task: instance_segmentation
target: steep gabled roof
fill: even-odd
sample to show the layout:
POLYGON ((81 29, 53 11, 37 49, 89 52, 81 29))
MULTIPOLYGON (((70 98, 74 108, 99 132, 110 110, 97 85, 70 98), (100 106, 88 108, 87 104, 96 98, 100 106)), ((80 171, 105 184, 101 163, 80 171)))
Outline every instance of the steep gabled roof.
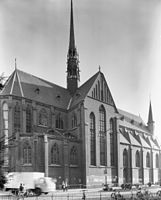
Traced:
POLYGON ((142 125, 146 125, 145 124, 141 117, 128 112, 120 109, 118 109, 119 113, 130 120, 133 120, 138 123, 142 123, 142 125))
POLYGON ((49 82, 37 77, 19 70, 15 69, 15 70, 9 78, 4 87, 4 88, 0 94, 3 95, 11 95, 18 96, 37 101, 46 104, 56 106, 60 108, 66 109, 68 105, 69 101, 71 97, 67 89, 66 89, 55 84, 49 82))
POLYGON ((127 144, 129 145, 130 143, 126 137, 125 137, 121 131, 120 132, 120 143, 127 144))
POLYGON ((78 88, 76 92, 72 98, 70 105, 70 108, 73 106, 77 104, 83 100, 84 100, 88 93, 90 89, 94 83, 97 78, 99 74, 99 72, 98 72, 95 74, 89 79, 81 86, 78 88))
POLYGON ((138 131, 148 133, 146 134, 150 135, 150 133, 147 126, 145 124, 141 117, 130 113, 122 110, 118 109, 120 115, 123 116, 123 120, 119 120, 119 124, 123 126, 127 127, 131 129, 134 129, 138 131))
MULTIPOLYGON (((70 107, 74 106, 86 98, 84 97, 87 97, 87 95, 93 98, 94 98, 92 95, 92 91, 95 87, 97 84, 99 80, 103 80, 105 85, 106 85, 106 95, 107 95, 107 91, 108 93, 108 99, 109 97, 108 101, 104 97, 103 100, 99 99, 99 101, 103 101, 101 102, 106 103, 113 106, 116 112, 118 112, 116 106, 109 88, 103 73, 100 70, 89 79, 81 86, 78 88, 76 92, 72 98, 70 102, 70 104, 69 108, 72 108, 70 107), (88 93, 90 92, 91 94, 88 93)), ((94 99, 98 100, 98 98, 96 98, 94 99)), ((104 90, 103 92, 105 92, 104 90)), ((105 96, 105 94, 102 95, 104 95, 105 96)), ((106 97, 107 98, 107 96, 106 97)))
POLYGON ((137 146, 141 146, 141 145, 135 137, 130 133, 127 134, 129 134, 130 142, 131 144, 137 146))

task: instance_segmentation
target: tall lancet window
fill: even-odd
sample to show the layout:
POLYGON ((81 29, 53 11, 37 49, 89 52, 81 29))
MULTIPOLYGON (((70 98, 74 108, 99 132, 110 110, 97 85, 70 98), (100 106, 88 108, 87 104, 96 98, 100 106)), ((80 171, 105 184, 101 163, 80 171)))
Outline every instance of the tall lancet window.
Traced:
POLYGON ((64 127, 63 119, 60 113, 56 116, 56 128, 61 129, 65 128, 64 127))
POLYGON ((104 165, 105 167, 106 163, 106 115, 105 110, 103 106, 100 106, 99 111, 99 128, 100 144, 100 165, 104 165))
POLYGON ((70 164, 73 165, 77 165, 78 163, 78 155, 77 148, 74 146, 73 146, 70 151, 70 164))
POLYGON ((136 163, 136 167, 140 167, 140 154, 138 150, 137 149, 135 157, 136 163))
POLYGON ((156 168, 159 168, 159 156, 157 152, 156 155, 156 168))
POLYGON ((3 144, 1 144, 1 151, 0 153, 2 153, 2 158, 3 156, 2 160, 4 163, 4 165, 8 165, 8 104, 6 103, 4 103, 2 108, 3 110, 3 138, 4 136, 3 144))
POLYGON ((31 128, 32 124, 31 126, 32 122, 32 113, 31 106, 27 105, 26 112, 26 132, 29 133, 31 132, 31 128))
POLYGON ((17 103, 19 102, 17 102, 14 109, 14 128, 15 132, 20 132, 21 123, 20 122, 21 117, 20 116, 21 112, 20 114, 20 105, 17 103))
POLYGON ((31 146, 27 143, 25 143, 23 149, 23 163, 26 164, 32 164, 32 153, 31 146))
POLYGON ((56 143, 52 146, 51 151, 51 164, 58 164, 59 166, 60 162, 60 158, 59 147, 57 143, 56 143))
POLYGON ((114 119, 110 119, 110 154, 111 162, 111 166, 114 166, 115 165, 115 161, 114 148, 115 148, 114 145, 114 132, 115 128, 114 119))
POLYGON ((151 153, 147 152, 146 159, 146 167, 150 168, 150 154, 151 153))
POLYGON ((91 113, 90 116, 90 164, 92 165, 96 165, 96 141, 95 126, 95 117, 94 113, 91 113))
POLYGON ((77 126, 77 119, 76 114, 73 114, 72 119, 72 128, 78 127, 77 126))
POLYGON ((39 113, 39 125, 46 126, 48 126, 48 116, 47 111, 43 108, 42 108, 39 113))
POLYGON ((128 167, 128 154, 127 149, 124 149, 123 154, 123 167, 126 168, 128 167))

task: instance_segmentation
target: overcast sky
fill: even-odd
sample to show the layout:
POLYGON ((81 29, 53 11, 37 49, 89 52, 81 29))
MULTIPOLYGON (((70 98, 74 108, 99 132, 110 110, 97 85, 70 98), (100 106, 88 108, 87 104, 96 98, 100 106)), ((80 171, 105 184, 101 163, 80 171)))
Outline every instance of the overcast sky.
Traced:
MULTIPOLYGON (((149 100, 152 100, 153 117, 155 121, 155 135, 161 138, 161 40, 161 0, 79 0, 73 0, 75 37, 80 60, 81 80, 80 84, 84 83, 90 77, 97 72, 100 64, 101 70, 105 76, 117 107, 124 110, 141 116, 146 124, 148 118, 149 100)), ((66 61, 69 39, 70 7, 70 0, 0 0, 0 73, 4 72, 7 77, 14 71, 14 58, 17 57, 17 67, 21 70, 32 74, 50 81, 62 86, 66 88, 66 61)))

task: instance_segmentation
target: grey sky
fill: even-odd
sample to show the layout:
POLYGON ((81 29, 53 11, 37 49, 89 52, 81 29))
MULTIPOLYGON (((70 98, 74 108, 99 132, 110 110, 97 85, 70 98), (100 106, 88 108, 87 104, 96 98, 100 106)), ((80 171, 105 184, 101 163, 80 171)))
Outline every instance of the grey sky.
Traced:
MULTIPOLYGON (((104 73, 113 96, 117 107, 136 114, 140 114, 147 123, 147 119, 149 102, 149 95, 151 95, 154 119, 156 122, 156 132, 159 136, 161 129, 161 120, 159 112, 161 108, 160 76, 161 72, 160 68, 161 64, 160 56, 161 52, 161 0, 80 0, 73 0, 74 8, 74 20, 76 43, 80 57, 81 84, 98 71, 99 64, 103 73, 104 73)), ((43 78, 60 85, 66 87, 66 58, 69 40, 70 0, 0 0, 0 61, 1 71, 7 75, 11 74, 14 69, 14 58, 17 57, 17 64, 19 69, 43 78)))

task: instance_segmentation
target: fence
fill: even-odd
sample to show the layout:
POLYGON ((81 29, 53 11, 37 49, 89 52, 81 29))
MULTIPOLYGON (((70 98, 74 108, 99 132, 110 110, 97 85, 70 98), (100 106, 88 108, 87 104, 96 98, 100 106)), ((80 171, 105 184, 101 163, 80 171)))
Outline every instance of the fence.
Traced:
POLYGON ((135 194, 131 193, 121 194, 117 192, 99 192, 94 191, 90 192, 85 190, 83 190, 79 192, 67 193, 69 192, 59 193, 54 193, 46 195, 45 194, 40 196, 22 197, 19 198, 18 196, 7 195, 3 196, 3 195, 0 196, 0 200, 161 200, 161 192, 160 194, 156 193, 150 193, 145 195, 145 194, 139 196, 136 192, 135 194))

